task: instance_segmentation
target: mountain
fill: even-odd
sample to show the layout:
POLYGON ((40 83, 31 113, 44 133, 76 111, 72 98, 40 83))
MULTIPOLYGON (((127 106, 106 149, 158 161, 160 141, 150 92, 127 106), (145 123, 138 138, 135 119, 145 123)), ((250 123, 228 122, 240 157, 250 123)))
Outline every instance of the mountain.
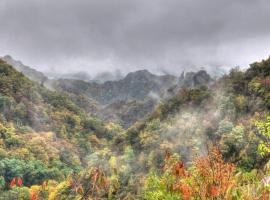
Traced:
MULTIPOLYGON (((169 149, 173 152, 178 152, 181 159, 187 163, 195 159, 198 155, 203 157, 209 150, 209 143, 216 145, 221 151, 226 161, 237 164, 239 168, 249 170, 260 167, 269 161, 269 155, 264 160, 256 151, 260 139, 265 137, 258 137, 258 133, 255 127, 257 121, 269 116, 270 110, 270 57, 269 59, 254 63, 245 71, 241 71, 237 68, 230 71, 230 73, 213 82, 208 87, 202 86, 196 87, 183 87, 178 90, 175 95, 168 99, 163 103, 158 105, 154 111, 144 120, 135 124, 128 129, 125 139, 117 140, 119 146, 122 142, 132 145, 134 149, 149 155, 150 154, 158 159, 164 151, 169 149), (153 149, 161 149, 159 152, 153 149)), ((198 82, 202 83, 206 80, 210 80, 210 77, 201 70, 199 79, 193 72, 185 76, 190 80, 194 81, 189 83, 183 74, 180 79, 182 83, 190 86, 194 86, 198 82)))
POLYGON ((48 79, 43 73, 36 70, 30 67, 23 65, 24 64, 20 61, 15 60, 9 55, 7 55, 1 58, 1 59, 6 62, 12 66, 17 70, 20 72, 21 72, 30 79, 37 82, 41 84, 45 83, 48 79))
POLYGON ((83 73, 67 74, 60 74, 55 76, 54 79, 48 79, 43 73, 22 64, 22 62, 14 60, 12 57, 8 55, 2 58, 2 59, 29 78, 45 86, 50 89, 67 92, 71 95, 75 103, 78 103, 78 106, 88 111, 93 115, 108 121, 121 123, 124 127, 128 127, 135 123, 137 120, 142 119, 152 112, 157 104, 168 97, 174 95, 180 87, 196 87, 200 85, 208 85, 211 81, 210 75, 205 71, 182 73, 182 75, 178 78, 172 75, 155 75, 146 70, 142 70, 130 73, 123 77, 119 71, 112 73, 103 73, 99 74, 93 79, 87 74, 83 73))
POLYGON ((185 74, 183 72, 179 78, 179 80, 178 85, 182 87, 184 87, 182 86, 192 88, 197 87, 203 85, 208 85, 211 81, 211 77, 205 70, 201 70, 197 72, 189 72, 185 74))
POLYGON ((96 115, 101 118, 107 121, 111 121, 120 123, 125 127, 129 127, 137 121, 144 118, 153 111, 156 105, 170 96, 174 95, 177 90, 182 87, 197 87, 203 85, 208 85, 211 81, 211 77, 205 71, 193 72, 187 73, 178 78, 172 75, 155 75, 146 70, 142 70, 128 73, 123 79, 112 81, 108 81, 104 83, 90 82, 86 82, 81 80, 61 79, 54 82, 53 86, 56 90, 69 92, 77 96, 83 95, 84 97, 96 102, 96 115))
POLYGON ((131 99, 136 100, 144 100, 152 96, 150 94, 162 95, 166 90, 166 89, 175 84, 176 84, 177 78, 170 75, 158 76, 151 73, 146 70, 142 70, 140 71, 132 72, 122 79, 115 81, 108 81, 104 83, 92 83, 76 80, 72 80, 66 79, 58 80, 55 84, 55 88, 60 89, 77 94, 85 94, 91 98, 104 105, 114 103, 118 101, 131 99))
POLYGON ((145 70, 130 73, 122 79, 114 81, 108 81, 104 83, 91 82, 91 83, 79 80, 61 79, 54 82, 54 88, 60 91, 65 91, 76 95, 74 97, 82 95, 86 98, 91 99, 92 102, 95 101, 96 109, 96 116, 105 120, 122 124, 125 127, 129 127, 137 121, 143 118, 153 111, 159 100, 161 95, 165 94, 167 89, 171 86, 177 83, 177 78, 169 75, 157 76, 145 70))
POLYGON ((157 104, 158 104, 156 100, 152 99, 150 99, 146 101, 130 100, 125 100, 127 101, 121 100, 110 104, 104 107, 103 108, 97 115, 99 117, 104 120, 109 122, 113 122, 121 124, 124 128, 127 128, 131 126, 136 122, 143 119, 151 113, 154 109, 157 104))
MULTIPOLYGON (((86 155, 91 151, 96 150, 107 143, 115 133, 113 127, 109 127, 100 120, 91 116, 91 113, 87 113, 76 105, 69 94, 63 92, 51 91, 38 83, 29 79, 4 61, 0 59, 0 139, 1 143, 0 148, 0 175, 1 183, 8 183, 15 176, 19 176, 25 180, 24 185, 41 184, 45 177, 49 177, 60 180, 70 172, 78 170, 87 165, 86 155), (16 167, 12 172, 8 171, 13 167, 7 167, 10 165, 16 167)), ((1 192, 4 186, 1 184, 0 196, 2 197, 1 192)))
POLYGON ((114 81, 119 80, 123 78, 123 76, 120 70, 116 70, 115 72, 105 72, 99 73, 90 81, 92 82, 103 83, 109 81, 114 81))
MULTIPOLYGON (((71 95, 65 92, 53 91, 49 90, 36 82, 29 79, 4 61, 0 59, 0 86, 1 108, 1 117, 4 122, 12 122, 18 128, 23 127, 28 127, 36 131, 53 131, 58 133, 63 127, 65 124, 66 130, 73 131, 73 128, 76 128, 76 119, 81 123, 77 124, 83 130, 84 123, 87 121, 96 121, 97 125, 102 129, 101 121, 92 117, 91 112, 85 112, 77 106, 71 95)), ((98 131, 98 128, 89 124, 91 131, 95 130, 98 131)), ((99 132, 99 137, 106 133, 99 132)))
MULTIPOLYGON (((213 80, 203 71, 183 74, 178 78, 167 76, 156 76, 147 71, 142 71, 131 73, 122 79, 110 83, 119 87, 119 82, 134 86, 133 82, 146 89, 142 93, 129 91, 125 96, 126 90, 112 90, 122 92, 123 99, 105 96, 106 102, 98 102, 99 98, 94 99, 88 92, 93 83, 75 80, 65 80, 65 87, 52 91, 31 80, 0 59, 0 197, 8 200, 20 198, 24 200, 35 199, 144 199, 148 200, 163 199, 241 199, 268 199, 268 185, 266 181, 269 176, 270 154, 270 58, 259 62, 254 62, 245 72, 235 68, 217 80, 213 80), (115 117, 137 121, 124 129, 118 123, 105 122, 92 115, 96 113, 102 113, 110 119, 115 117), (157 93, 161 91, 159 96, 146 94, 149 88, 157 93), (166 87, 174 88, 173 94, 166 94, 166 87), (145 116, 143 110, 147 110, 150 114, 145 116), (158 102, 153 100, 161 98, 158 102), (146 87, 146 83, 151 85, 146 87)), ((106 83, 100 84, 94 83, 96 87, 107 88, 106 83)))
POLYGON ((124 127, 128 127, 138 120, 143 118, 153 111, 159 100, 161 95, 165 94, 167 89, 171 86, 177 83, 177 78, 173 76, 169 75, 157 76, 145 70, 130 73, 122 79, 113 81, 108 81, 104 83, 91 82, 87 82, 80 80, 62 79, 56 80, 53 84, 53 86, 56 90, 68 92, 74 94, 74 98, 84 96, 84 99, 87 98, 92 102, 94 101, 96 106, 95 115, 107 121, 109 121, 121 123, 124 127))
POLYGON ((201 70, 197 72, 190 72, 184 73, 183 71, 181 75, 178 79, 178 81, 176 85, 174 85, 167 90, 167 94, 168 93, 170 97, 173 96, 175 96, 180 88, 185 87, 190 88, 194 88, 199 87, 204 85, 207 86, 213 82, 213 80, 209 74, 204 70, 201 70))

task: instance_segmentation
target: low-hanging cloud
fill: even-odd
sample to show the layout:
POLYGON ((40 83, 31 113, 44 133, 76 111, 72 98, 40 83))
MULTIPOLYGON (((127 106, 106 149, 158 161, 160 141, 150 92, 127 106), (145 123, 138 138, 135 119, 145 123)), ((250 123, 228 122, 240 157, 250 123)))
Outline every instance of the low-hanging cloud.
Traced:
POLYGON ((181 73, 182 70, 197 69, 203 67, 216 70, 239 65, 244 66, 253 61, 265 58, 270 54, 270 28, 269 24, 270 14, 270 0, 259 0, 255 1, 249 0, 156 0, 75 0, 0 0, 0 55, 9 54, 40 70, 47 71, 53 68, 60 71, 79 71, 84 70, 90 73, 117 69, 128 71, 145 68, 152 70, 162 69, 164 71, 181 73))

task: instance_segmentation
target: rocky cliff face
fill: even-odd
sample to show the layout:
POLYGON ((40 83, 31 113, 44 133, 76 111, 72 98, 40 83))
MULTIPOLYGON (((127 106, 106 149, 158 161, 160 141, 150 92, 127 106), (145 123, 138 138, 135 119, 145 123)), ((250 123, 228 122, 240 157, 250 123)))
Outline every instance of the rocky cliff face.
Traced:
POLYGON ((170 75, 158 76, 151 73, 146 70, 143 70, 130 73, 125 77, 123 79, 115 81, 108 81, 104 83, 93 83, 85 82, 78 80, 68 80, 66 79, 62 80, 58 80, 55 84, 56 88, 75 93, 83 93, 99 102, 100 103, 105 105, 125 100, 136 100, 143 101, 154 96, 158 97, 162 95, 168 88, 177 83, 177 77, 172 76, 170 75))
POLYGON ((190 72, 184 73, 184 71, 178 79, 178 83, 175 85, 174 85, 167 90, 168 94, 169 97, 175 95, 181 87, 195 88, 198 87, 205 85, 206 86, 210 84, 213 81, 210 75, 204 70, 201 70, 197 72, 190 72))
POLYGON ((207 85, 211 82, 211 78, 209 74, 205 71, 203 70, 201 70, 197 72, 189 72, 185 74, 183 72, 182 74, 179 78, 179 82, 178 85, 182 87, 182 86, 189 87, 195 87, 203 85, 207 85))

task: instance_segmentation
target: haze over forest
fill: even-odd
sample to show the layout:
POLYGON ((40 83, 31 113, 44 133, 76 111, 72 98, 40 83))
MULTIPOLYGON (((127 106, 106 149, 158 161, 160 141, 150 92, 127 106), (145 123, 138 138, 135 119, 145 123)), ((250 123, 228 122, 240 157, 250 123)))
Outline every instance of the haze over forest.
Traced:
POLYGON ((0 0, 0 200, 270 200, 270 193, 270 0, 81 0, 0 0))

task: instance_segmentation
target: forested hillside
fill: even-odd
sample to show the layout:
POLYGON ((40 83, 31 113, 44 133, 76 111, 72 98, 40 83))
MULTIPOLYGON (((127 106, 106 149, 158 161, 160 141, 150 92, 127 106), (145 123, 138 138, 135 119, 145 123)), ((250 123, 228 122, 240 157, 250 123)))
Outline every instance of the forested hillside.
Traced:
POLYGON ((0 145, 0 152, 1 159, 0 163, 1 181, 1 192, 10 189, 9 183, 15 177, 21 177, 24 181, 24 186, 29 186, 37 184, 42 184, 44 180, 52 179, 56 181, 62 180, 72 172, 78 172, 86 166, 89 160, 86 156, 98 149, 107 146, 108 141, 116 134, 119 128, 115 125, 111 124, 105 124, 101 121, 88 115, 73 103, 69 95, 70 94, 50 91, 25 77, 22 73, 18 72, 11 66, 0 60, 0 107, 1 111, 0 130, 1 134, 0 145))
POLYGON ((0 56, 0 60, 1 59, 14 67, 17 71, 21 72, 27 77, 41 84, 45 84, 44 83, 49 80, 48 79, 43 73, 36 70, 28 66, 26 66, 20 61, 15 60, 9 55, 7 55, 1 58, 0 56))
POLYGON ((152 112, 159 103, 174 95, 183 86, 190 88, 197 87, 201 85, 209 85, 211 82, 211 77, 206 71, 202 70, 198 72, 192 72, 184 73, 179 77, 171 75, 155 75, 146 70, 139 70, 139 71, 128 73, 124 78, 113 81, 107 81, 103 83, 93 82, 86 82, 81 80, 67 79, 60 79, 53 81, 52 85, 55 90, 60 91, 64 91, 73 94, 74 100, 79 103, 77 105, 85 109, 85 103, 89 105, 86 107, 91 108, 90 112, 100 118, 108 122, 115 122, 121 124, 125 129, 129 127, 139 120, 143 120, 152 112))
MULTIPOLYGON (((119 94, 146 99, 152 88, 145 92, 140 90, 136 91, 131 88, 125 88, 124 80, 116 82, 122 86, 105 89, 112 86, 112 82, 102 85, 95 84, 96 87, 103 87, 102 92, 93 93, 92 84, 81 81, 62 80, 57 84, 62 89, 52 91, 37 83, 30 80, 0 59, 0 107, 1 111, 0 126, 0 199, 29 199, 33 200, 46 199, 54 200, 67 199, 142 199, 150 200, 230 199, 269 199, 270 154, 270 59, 254 63, 244 72, 236 68, 214 82, 206 72, 188 73, 183 78, 169 80, 169 88, 163 81, 159 85, 151 84, 159 93, 168 92, 167 96, 155 106, 149 115, 142 115, 131 101, 110 102, 119 94), (98 108, 93 105, 106 102, 117 108, 111 108, 111 112, 117 111, 125 117, 138 121, 123 128, 120 124, 103 121, 95 117, 98 108), (111 97, 105 96, 108 90, 116 90, 111 97)), ((132 84, 144 84, 143 80, 129 77, 132 84)), ((152 76, 145 72, 148 87, 150 87, 148 76, 152 76)), ((143 104, 146 109, 152 105, 143 104)))

